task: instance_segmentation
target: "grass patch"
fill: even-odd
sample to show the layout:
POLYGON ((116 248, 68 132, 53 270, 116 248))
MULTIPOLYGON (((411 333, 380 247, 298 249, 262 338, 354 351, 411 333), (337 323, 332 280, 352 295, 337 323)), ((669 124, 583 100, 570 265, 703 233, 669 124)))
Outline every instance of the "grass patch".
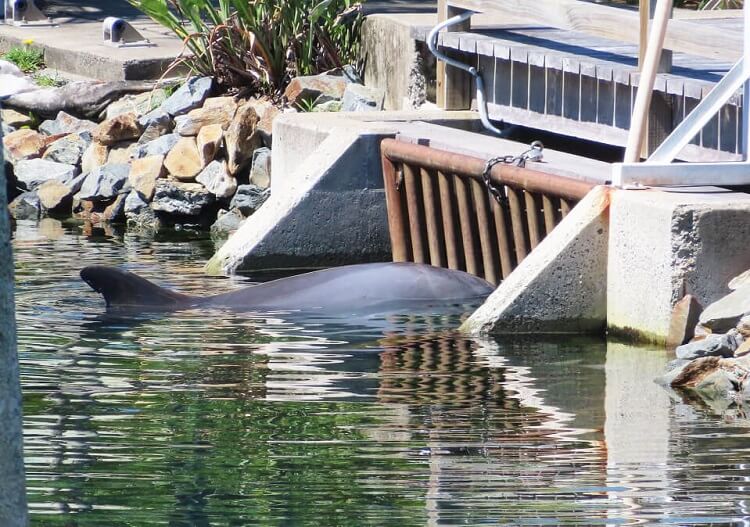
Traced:
POLYGON ((13 63, 26 73, 33 73, 44 67, 44 56, 42 50, 27 45, 22 47, 13 47, 1 57, 2 58, 13 63))
POLYGON ((39 86, 44 87, 59 87, 65 84, 65 81, 56 75, 52 75, 40 73, 36 73, 38 74, 33 75, 34 82, 39 86))

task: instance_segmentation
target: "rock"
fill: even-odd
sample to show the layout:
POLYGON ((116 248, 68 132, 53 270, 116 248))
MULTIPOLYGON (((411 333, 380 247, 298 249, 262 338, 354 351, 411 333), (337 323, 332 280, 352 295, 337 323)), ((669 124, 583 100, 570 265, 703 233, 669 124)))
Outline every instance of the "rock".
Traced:
POLYGON ((684 359, 674 359, 665 367, 665 374, 655 379, 655 382, 663 386, 670 386, 688 364, 690 364, 692 361, 684 359))
POLYGON ((27 126, 31 126, 33 124, 33 120, 29 116, 12 109, 2 109, 0 112, 0 120, 7 125, 16 129, 27 126))
POLYGON ((260 136, 256 129, 259 120, 256 112, 250 103, 246 103, 239 107, 232 122, 226 131, 224 136, 224 140, 227 153, 227 161, 229 173, 233 175, 237 174, 247 163, 251 158, 254 151, 261 146, 261 141, 260 136))
POLYGON ((138 139, 143 131, 141 126, 138 121, 136 114, 131 112, 106 120, 99 124, 93 132, 93 138, 98 142, 108 146, 122 141, 138 139))
POLYGON ((102 215, 102 220, 114 223, 120 222, 125 220, 125 205, 127 194, 118 194, 114 201, 105 208, 102 215))
POLYGON ((230 203, 230 208, 239 210, 245 217, 252 215, 265 201, 270 194, 269 189, 262 189, 254 185, 240 185, 230 203))
POLYGON ((742 341, 741 336, 735 331, 725 334, 713 334, 709 335, 703 339, 691 342, 678 347, 675 350, 677 358, 691 360, 698 358, 709 356, 728 357, 732 357, 742 341))
POLYGON ((185 216, 196 216, 212 206, 215 200, 214 195, 201 185, 196 183, 183 183, 164 180, 160 180, 157 184, 151 207, 154 211, 170 214, 185 216))
POLYGON ((166 156, 175 145, 176 145, 180 138, 179 134, 167 134, 147 143, 136 146, 132 153, 132 158, 136 159, 149 156, 158 155, 162 155, 166 156))
POLYGON ((73 193, 68 186, 57 180, 49 180, 40 185, 37 190, 40 202, 44 210, 51 212, 61 212, 64 210, 71 211, 73 193))
POLYGON ((236 208, 229 211, 220 210, 216 221, 211 225, 210 230, 212 238, 221 239, 226 239, 240 227, 245 218, 242 215, 236 208))
POLYGON ((0 98, 9 97, 37 90, 38 86, 29 79, 25 77, 21 77, 11 74, 0 74, 0 98))
POLYGON ((735 357, 741 357, 747 355, 750 350, 750 339, 746 339, 741 343, 735 351, 734 354, 735 357))
POLYGON ((61 110, 54 120, 47 120, 42 122, 39 127, 39 131, 48 135, 69 134, 83 132, 92 132, 96 129, 97 124, 91 121, 79 119, 61 110))
POLYGON ((331 100, 342 98, 348 84, 347 80, 342 77, 323 74, 311 76, 299 76, 291 80, 284 93, 284 96, 290 105, 299 106, 307 102, 319 104, 331 100))
POLYGON ((96 142, 92 142, 84 152, 81 160, 82 170, 83 173, 88 173, 106 164, 107 158, 109 153, 108 151, 108 147, 96 142))
POLYGON ((733 291, 738 289, 746 285, 750 285, 750 269, 733 278, 728 284, 728 288, 733 291))
POLYGON ((15 64, 9 61, 4 60, 0 60, 0 75, 8 75, 20 77, 24 77, 24 74, 19 67, 15 64))
POLYGON ((110 119, 126 113, 134 113, 139 117, 150 112, 159 107, 167 98, 166 90, 159 88, 154 89, 154 90, 135 95, 126 95, 108 106, 106 112, 106 119, 110 119))
POLYGON ((126 164, 106 164, 89 173, 86 177, 77 196, 79 200, 98 201, 113 199, 119 194, 130 190, 128 182, 129 171, 130 167, 126 164))
POLYGON ((271 159, 272 153, 270 149, 264 147, 256 150, 253 154, 250 175, 250 183, 262 189, 269 188, 271 183, 271 159))
POLYGON ((715 333, 720 333, 735 327, 742 317, 746 314, 750 313, 750 285, 736 289, 728 295, 708 306, 701 314, 699 320, 700 324, 709 329, 715 333))
POLYGON ((147 201, 142 198, 140 194, 136 190, 132 190, 127 196, 124 205, 124 211, 126 216, 136 215, 141 214, 144 210, 149 209, 149 205, 147 201))
POLYGON ((219 198, 227 198, 232 196, 237 190, 237 182, 235 178, 228 174, 226 163, 225 161, 214 160, 202 170, 200 174, 196 177, 196 181, 201 184, 213 194, 219 198))
POLYGON ((129 180, 131 187, 141 195, 146 201, 150 201, 153 197, 157 180, 165 176, 164 161, 165 157, 162 155, 156 155, 133 160, 130 167, 129 180))
POLYGON ((171 132, 173 125, 170 115, 159 108, 139 118, 139 123, 144 130, 138 141, 139 144, 145 144, 171 132))
POLYGON ((206 167, 215 157, 220 147, 223 136, 223 129, 221 124, 214 124, 212 125, 204 126, 199 132, 196 139, 201 163, 206 167))
POLYGON ((69 180, 78 175, 79 171, 77 166, 39 159, 32 159, 18 162, 15 167, 15 175, 18 181, 22 183, 27 190, 34 190, 46 181, 56 179, 62 181, 69 180))
POLYGON ((181 137, 167 155, 164 164, 169 173, 177 179, 181 181, 193 181, 197 175, 204 167, 201 161, 195 137, 181 137))
POLYGON ((232 120, 237 109, 237 103, 233 97, 217 97, 207 99, 203 107, 192 110, 186 115, 179 116, 174 119, 175 125, 175 131, 182 136, 195 136, 205 126, 216 124, 221 125, 222 129, 226 129, 232 120))
POLYGON ((211 77, 193 77, 187 81, 184 85, 179 88, 166 100, 162 104, 160 108, 167 113, 173 116, 183 115, 193 109, 200 107, 211 91, 213 83, 211 77))
POLYGON ((8 125, 4 122, 0 122, 0 131, 2 134, 2 136, 6 136, 16 131, 16 129, 8 125))
POLYGON ((36 220, 41 216, 42 208, 38 194, 34 191, 30 191, 23 193, 14 199, 8 206, 11 214, 16 220, 29 219, 36 220))
POLYGON ((350 83, 363 84, 363 80, 361 76, 356 67, 350 64, 347 64, 342 67, 336 68, 330 70, 325 72, 326 75, 340 77, 347 81, 346 82, 350 83))
POLYGON ((43 154, 42 159, 73 165, 80 165, 84 153, 91 143, 92 140, 90 132, 85 131, 68 135, 51 143, 43 154))
POLYGON ((135 150, 139 146, 134 141, 124 141, 110 146, 108 152, 106 164, 125 164, 129 163, 135 150))
POLYGON ((45 136, 29 129, 22 129, 13 132, 3 137, 3 143, 6 153, 6 159, 14 164, 25 159, 36 158, 40 156, 46 144, 45 136))
POLYGON ((382 110, 385 96, 384 90, 377 88, 369 87, 352 83, 347 85, 343 97, 341 111, 378 111, 382 110))
POLYGON ((343 102, 338 100, 332 100, 321 104, 315 105, 312 112, 338 112, 342 110, 343 102))
POLYGON ((250 99, 249 104, 251 104, 259 118, 259 122, 257 125, 256 130, 260 133, 263 144, 268 147, 272 147, 272 143, 273 123, 275 119, 281 112, 272 102, 266 99, 250 99))
POLYGON ((666 347, 673 348, 681 345, 689 341, 693 338, 695 330, 702 308, 695 297, 691 295, 685 295, 682 299, 677 302, 673 308, 671 317, 669 330, 666 341, 666 347))

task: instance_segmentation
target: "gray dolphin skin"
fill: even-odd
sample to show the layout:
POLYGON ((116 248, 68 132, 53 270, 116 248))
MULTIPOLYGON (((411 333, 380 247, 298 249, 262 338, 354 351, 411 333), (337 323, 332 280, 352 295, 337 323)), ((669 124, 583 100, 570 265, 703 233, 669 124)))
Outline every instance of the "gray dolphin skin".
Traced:
POLYGON ((429 308, 481 302, 493 291, 493 286, 485 280, 461 271, 451 270, 423 264, 390 262, 342 266, 307 273, 255 285, 227 293, 202 297, 185 295, 158 286, 130 272, 106 266, 92 266, 84 268, 80 273, 83 280, 95 290, 103 295, 109 310, 176 310, 205 307, 255 311, 274 310, 309 312, 368 314, 416 308, 429 308))

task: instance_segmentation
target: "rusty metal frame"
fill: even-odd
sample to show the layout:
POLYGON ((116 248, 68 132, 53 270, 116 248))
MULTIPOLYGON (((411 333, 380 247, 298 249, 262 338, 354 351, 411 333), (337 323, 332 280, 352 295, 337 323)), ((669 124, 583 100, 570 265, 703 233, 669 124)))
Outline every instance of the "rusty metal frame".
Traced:
POLYGON ((410 261, 463 270, 497 284, 510 273, 593 187, 592 183, 507 164, 495 164, 488 177, 500 194, 500 199, 493 198, 482 179, 486 160, 393 139, 385 139, 380 143, 393 261, 410 261))

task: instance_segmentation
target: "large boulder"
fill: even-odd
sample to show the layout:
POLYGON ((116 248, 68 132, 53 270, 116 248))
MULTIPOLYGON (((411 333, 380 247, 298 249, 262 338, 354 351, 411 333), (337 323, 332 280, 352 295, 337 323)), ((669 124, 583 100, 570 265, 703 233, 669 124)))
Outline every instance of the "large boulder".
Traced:
POLYGON ((160 180, 157 184, 151 207, 154 211, 171 215, 184 216, 199 216, 207 210, 213 207, 215 200, 214 195, 209 192, 205 187, 197 183, 184 183, 165 180, 160 180))
POLYGON ((324 74, 311 76, 298 76, 291 81, 284 92, 284 96, 290 105, 297 106, 308 103, 322 103, 330 100, 342 98, 349 82, 343 77, 324 74))
POLYGON ((139 123, 144 130, 138 142, 140 144, 145 144, 156 139, 161 136, 170 133, 173 128, 173 122, 170 115, 160 108, 158 108, 139 118, 139 123))
POLYGON ((112 145, 122 141, 138 139, 143 131, 136 114, 131 112, 117 116, 111 119, 108 119, 99 124, 93 132, 93 138, 98 142, 105 145, 112 145))
POLYGON ((341 111, 378 111, 382 110, 385 96, 385 91, 381 89, 357 84, 351 83, 346 86, 342 101, 341 111))
POLYGON ((146 143, 137 145, 132 152, 132 158, 136 159, 149 156, 160 155, 166 156, 181 138, 178 134, 166 134, 146 143))
POLYGON ((42 159, 73 165, 80 165, 84 153, 91 143, 92 139, 90 132, 85 131, 68 135, 51 143, 44 152, 42 159))
POLYGON ((37 191, 41 205, 46 212, 70 212, 74 192, 65 184, 58 180, 49 180, 40 185, 37 191))
POLYGON ((7 160, 14 164, 22 160, 40 157, 46 145, 46 139, 44 135, 29 129, 20 129, 3 136, 3 144, 7 160))
POLYGON ((263 189, 251 184, 246 185, 240 185, 230 203, 230 209, 235 209, 240 211, 243 216, 247 217, 253 214, 266 200, 270 194, 269 189, 263 189))
POLYGON ((734 352, 742 342, 742 337, 734 330, 726 334, 709 334, 705 338, 688 343, 677 347, 675 351, 677 358, 688 360, 709 356, 715 356, 728 358, 734 356, 734 352))
POLYGON ((206 126, 215 124, 220 125, 224 130, 228 127, 237 109, 237 103, 233 97, 218 97, 206 99, 203 107, 192 110, 185 115, 179 116, 174 119, 175 125, 175 132, 183 136, 196 136, 202 128, 206 126))
POLYGON ((129 94, 112 103, 107 107, 106 114, 106 119, 110 119, 126 113, 133 113, 140 117, 141 116, 148 113, 157 108, 168 98, 165 89, 157 88, 151 91, 133 95, 129 94))
POLYGON ((187 81, 184 85, 179 88, 166 100, 162 104, 160 108, 167 113, 173 116, 181 115, 201 106, 207 97, 209 96, 213 86, 213 80, 209 77, 193 77, 187 81))
POLYGON ((742 317, 746 314, 750 314, 750 285, 746 285, 739 288, 717 301, 707 307, 701 314, 699 318, 700 324, 715 333, 721 333, 735 327, 742 317))
POLYGON ((254 151, 261 146, 261 139, 260 135, 256 129, 259 119, 254 107, 251 103, 246 103, 239 107, 232 122, 224 134, 224 141, 227 154, 227 162, 229 173, 235 175, 247 165, 251 158, 254 151))
POLYGON ((31 126, 33 124, 33 120, 27 115, 12 109, 0 109, 0 121, 9 126, 15 129, 27 126, 31 126))
POLYGON ((167 155, 164 164, 169 173, 175 178, 181 181, 193 181, 200 171, 204 168, 199 153, 195 137, 181 137, 167 155))
POLYGON ((132 189, 140 194, 146 201, 150 201, 153 197, 157 181, 165 176, 164 159, 164 155, 156 155, 133 160, 130 167, 129 180, 132 189))
POLYGON ((228 198, 234 195, 237 189, 237 182, 235 178, 228 173, 227 167, 225 161, 214 160, 199 173, 195 180, 202 185, 218 198, 228 198))
POLYGON ((107 146, 96 142, 92 142, 83 153, 81 161, 81 168, 83 173, 88 173, 106 164, 109 153, 109 150, 107 146))
POLYGON ((41 123, 39 127, 39 131, 50 136, 62 134, 70 134, 84 132, 93 132, 98 125, 92 121, 77 118, 63 111, 59 111, 54 120, 46 120, 41 123))
POLYGON ((57 179, 62 181, 69 180, 78 175, 79 170, 76 166, 62 163, 39 159, 31 159, 18 162, 15 167, 15 175, 17 180, 28 190, 34 190, 46 181, 57 179))
POLYGON ((120 194, 130 190, 128 179, 130 168, 128 164, 106 164, 90 172, 86 177, 77 196, 79 200, 97 201, 110 200, 115 198, 120 194))

